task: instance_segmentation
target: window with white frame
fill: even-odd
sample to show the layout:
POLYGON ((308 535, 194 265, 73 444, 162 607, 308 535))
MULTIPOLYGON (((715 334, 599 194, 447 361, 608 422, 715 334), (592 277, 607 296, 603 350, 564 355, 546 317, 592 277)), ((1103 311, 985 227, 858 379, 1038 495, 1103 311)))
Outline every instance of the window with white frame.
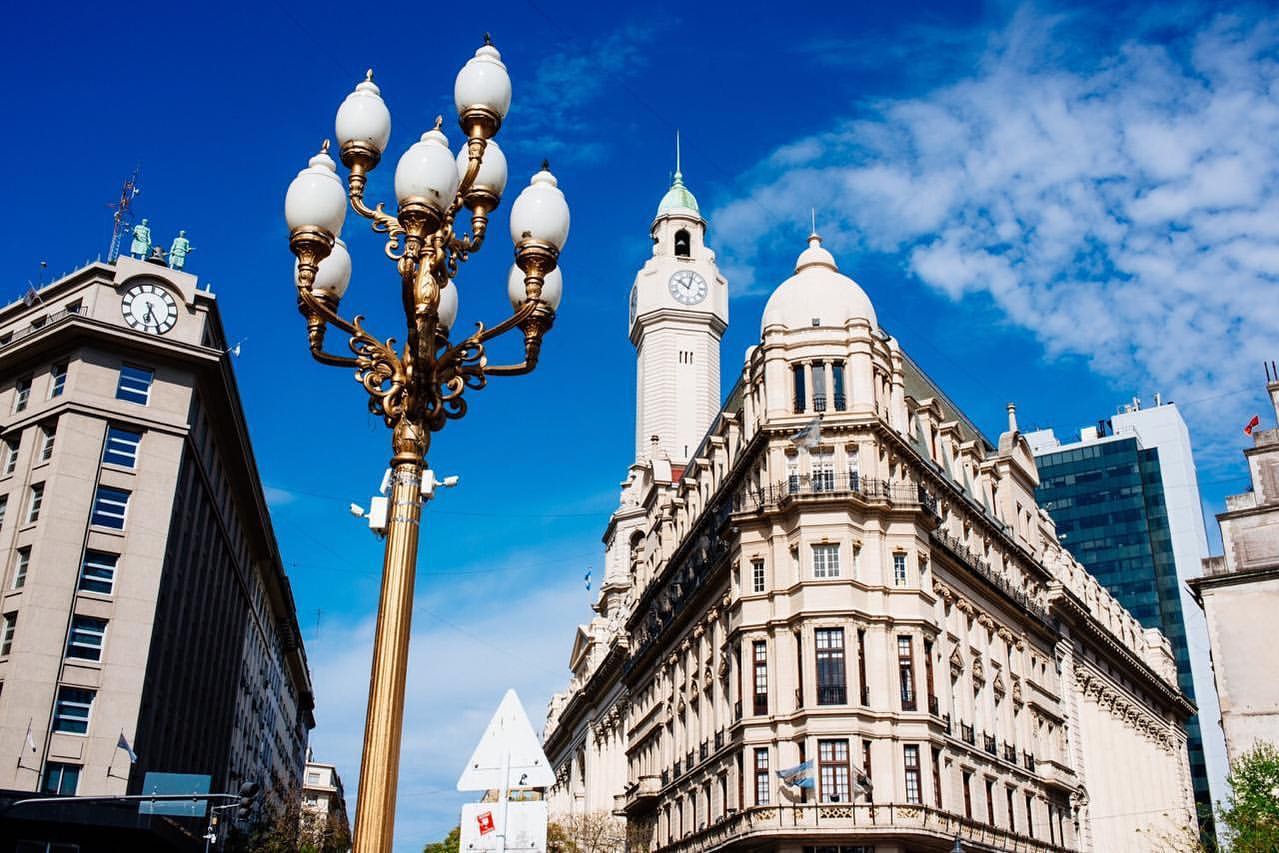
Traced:
POLYGON ((82 615, 73 616, 66 654, 67 657, 100 662, 108 620, 82 615))
POLYGON ((82 565, 78 586, 81 591, 92 592, 107 595, 113 594, 119 555, 90 550, 86 552, 82 565))
POLYGON ((11 588, 15 590, 24 588, 30 562, 31 549, 29 545, 16 550, 15 555, 15 566, 11 588))
POLYGON ((121 367, 115 398, 143 405, 148 405, 150 392, 154 377, 154 371, 148 368, 140 367, 126 364, 121 367))
POLYGON ((141 432, 131 430, 116 426, 108 426, 102 462, 132 469, 137 467, 139 449, 142 436, 141 432))
POLYGON ((813 569, 813 578, 836 578, 840 577, 839 548, 838 543, 821 543, 812 545, 813 569))
POLYGON ((4 614, 2 618, 3 622, 0 628, 0 657, 6 656, 10 654, 14 637, 16 633, 17 612, 13 611, 4 614))
POLYGON ((834 452, 833 448, 826 448, 813 450, 810 455, 813 486, 814 491, 832 491, 835 487, 835 473, 834 452))
POLYGON ((761 593, 765 591, 765 563, 763 559, 754 559, 752 562, 752 591, 756 593, 761 593))
POLYGON ((53 365, 51 369, 50 374, 50 385, 48 398, 52 399, 62 395, 65 389, 68 367, 67 363, 64 362, 53 365))
POLYGON ((130 496, 130 492, 126 490, 100 485, 97 491, 91 517, 91 524, 97 526, 120 530, 124 529, 130 496))
POLYGON ((38 521, 43 502, 44 492, 44 482, 31 485, 28 507, 26 518, 26 523, 31 524, 38 521))
POLYGON ((905 586, 907 583, 907 555, 902 552, 895 552, 893 555, 893 571, 894 585, 899 586, 905 586))
POLYGON ((76 734, 86 734, 88 729, 90 714, 96 691, 62 685, 58 692, 52 729, 56 732, 76 734))
POLYGON ((30 399, 30 393, 32 385, 32 378, 28 376, 19 380, 15 387, 15 395, 13 408, 12 412, 17 413, 26 409, 30 399))
MULTIPOLYGON (((47 762, 42 787, 42 793, 55 796, 74 796, 78 788, 78 780, 81 769, 80 765, 52 762, 47 762)), ((36 848, 39 853, 64 853, 68 849, 79 849, 50 844, 48 848, 40 847, 36 848)))
POLYGON ((16 437, 4 440, 3 454, 4 452, 3 475, 6 476, 13 474, 16 470, 18 458, 20 437, 16 437))
POLYGON ((0 495, 0 528, 2 528, 7 512, 8 495, 0 495))
POLYGON ((52 458, 56 436, 56 421, 40 427, 41 442, 39 454, 39 461, 46 462, 52 458))

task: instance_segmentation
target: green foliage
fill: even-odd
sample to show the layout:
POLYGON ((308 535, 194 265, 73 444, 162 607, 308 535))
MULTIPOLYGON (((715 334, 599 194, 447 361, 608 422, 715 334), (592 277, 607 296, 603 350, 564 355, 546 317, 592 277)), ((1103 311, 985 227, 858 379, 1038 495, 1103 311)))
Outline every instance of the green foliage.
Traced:
POLYGON ((1262 742, 1233 762, 1228 780, 1231 790, 1230 800, 1220 809, 1220 824, 1226 829, 1231 853, 1279 853, 1279 751, 1274 745, 1262 742))
POLYGON ((433 843, 426 844, 422 853, 459 853, 460 841, 460 829, 455 826, 442 841, 433 843))

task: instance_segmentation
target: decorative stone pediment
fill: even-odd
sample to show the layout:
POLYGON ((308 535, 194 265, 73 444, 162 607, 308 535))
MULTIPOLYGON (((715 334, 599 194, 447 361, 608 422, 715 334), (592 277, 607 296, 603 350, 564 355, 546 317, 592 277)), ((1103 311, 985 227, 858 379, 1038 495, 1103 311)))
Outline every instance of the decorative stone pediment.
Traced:
POLYGON ((952 653, 949 660, 949 662, 952 670, 956 675, 962 672, 964 668, 964 660, 958 648, 952 649, 952 653))

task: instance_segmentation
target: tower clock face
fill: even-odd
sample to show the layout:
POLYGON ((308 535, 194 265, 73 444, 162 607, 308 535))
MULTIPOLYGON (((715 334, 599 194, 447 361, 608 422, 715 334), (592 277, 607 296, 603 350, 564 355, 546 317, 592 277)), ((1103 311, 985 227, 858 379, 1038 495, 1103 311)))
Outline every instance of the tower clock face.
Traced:
POLYGON ((126 323, 133 328, 156 334, 164 334, 173 328, 177 320, 178 312, 175 300, 168 290, 161 286, 149 283, 133 285, 124 295, 121 310, 126 323))
POLYGON ((682 270, 673 274, 669 281, 669 290, 673 297, 679 302, 686 305, 696 305, 704 300, 708 291, 706 280, 696 272, 689 270, 682 270))
POLYGON ((630 293, 629 302, 629 311, 630 323, 634 324, 636 318, 637 312, 638 290, 638 286, 633 286, 630 293))

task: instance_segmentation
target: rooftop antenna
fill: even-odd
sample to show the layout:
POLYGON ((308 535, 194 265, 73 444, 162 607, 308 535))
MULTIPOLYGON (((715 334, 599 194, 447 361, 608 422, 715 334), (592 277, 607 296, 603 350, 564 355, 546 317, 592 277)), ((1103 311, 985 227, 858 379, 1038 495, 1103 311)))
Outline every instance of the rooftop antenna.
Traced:
POLYGON ((133 174, 123 183, 118 201, 107 206, 114 210, 113 219, 113 232, 108 254, 108 263, 114 263, 117 259, 119 254, 122 235, 129 224, 129 214, 133 198, 141 191, 138 185, 139 167, 135 167, 133 174))

